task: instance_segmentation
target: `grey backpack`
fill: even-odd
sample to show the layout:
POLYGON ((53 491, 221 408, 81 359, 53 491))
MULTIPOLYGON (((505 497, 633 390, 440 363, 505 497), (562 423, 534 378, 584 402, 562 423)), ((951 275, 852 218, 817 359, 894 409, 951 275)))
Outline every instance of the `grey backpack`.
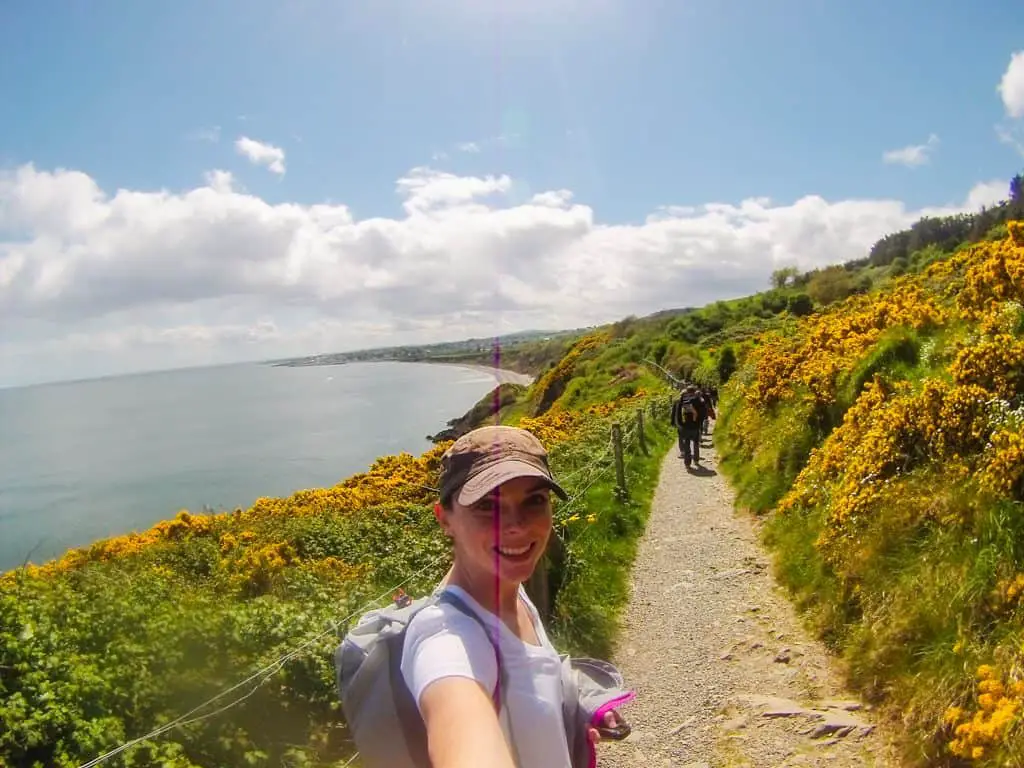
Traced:
MULTIPOLYGON (((336 676, 343 710, 362 764, 368 768, 430 768, 426 730, 416 702, 401 673, 401 663, 406 629, 416 614, 425 607, 441 602, 448 604, 476 621, 490 634, 480 617, 457 596, 449 591, 442 591, 414 601, 406 599, 365 614, 337 648, 334 657, 336 676)), ((594 748, 587 736, 587 726, 594 725, 605 738, 620 739, 630 734, 628 723, 614 730, 605 729, 601 723, 605 713, 631 700, 635 694, 625 689, 621 675, 612 664, 594 659, 573 659, 562 655, 563 717, 572 768, 592 768, 597 763, 594 748)), ((507 671, 498 654, 499 681, 494 694, 494 705, 500 716, 507 684, 507 671)), ((511 744, 513 756, 519 766, 515 745, 511 744)))

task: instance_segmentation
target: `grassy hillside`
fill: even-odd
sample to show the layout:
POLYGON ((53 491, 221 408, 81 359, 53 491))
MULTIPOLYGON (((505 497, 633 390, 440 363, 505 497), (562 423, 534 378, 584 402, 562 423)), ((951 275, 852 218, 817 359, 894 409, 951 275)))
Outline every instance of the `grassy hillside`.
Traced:
POLYGON ((854 295, 819 313, 759 338, 725 391, 717 440, 743 506, 765 516, 765 540, 776 553, 778 572, 821 634, 848 663, 851 682, 882 709, 903 739, 910 762, 933 764, 1024 765, 1024 604, 1024 307, 1024 222, 1011 222, 993 237, 946 254, 931 247, 914 272, 893 277, 875 291, 854 295))
MULTIPOLYGON (((181 514, 144 532, 101 541, 41 566, 31 566, 0 576, 0 766, 74 767, 184 715, 180 724, 113 757, 105 765, 180 768, 234 766, 338 766, 353 752, 337 702, 331 654, 348 624, 361 612, 387 601, 398 584, 414 596, 428 592, 448 568, 448 547, 431 513, 440 455, 450 442, 443 442, 424 455, 382 457, 369 470, 330 488, 305 490, 286 498, 261 498, 249 509, 214 515, 181 514), (230 693, 197 710, 198 705, 225 691, 230 693)), ((641 451, 635 412, 655 406, 665 415, 668 402, 657 379, 635 367, 605 366, 619 354, 605 334, 584 338, 500 416, 533 431, 550 446, 553 467, 572 499, 556 506, 556 538, 545 567, 551 628, 562 649, 608 655, 627 592, 629 567, 644 525, 661 458, 672 439, 665 418, 645 425, 648 453, 641 451), (616 497, 609 437, 612 422, 624 424, 629 499, 616 497)))

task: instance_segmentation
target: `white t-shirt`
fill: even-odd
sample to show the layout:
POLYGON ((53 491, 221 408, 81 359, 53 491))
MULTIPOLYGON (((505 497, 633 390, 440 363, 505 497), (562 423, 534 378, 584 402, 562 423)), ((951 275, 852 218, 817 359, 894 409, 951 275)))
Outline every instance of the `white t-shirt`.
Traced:
MULTIPOLYGON (((537 646, 522 641, 495 615, 485 609, 464 590, 456 586, 447 586, 447 590, 452 592, 482 619, 491 637, 495 639, 507 671, 507 687, 500 722, 507 741, 515 746, 513 757, 518 753, 521 768, 571 768, 563 724, 560 657, 548 639, 535 608, 521 586, 520 596, 527 608, 541 645, 537 646)), ((463 677, 479 681, 488 692, 494 692, 499 678, 494 646, 481 625, 452 606, 441 603, 423 609, 413 618, 406 632, 401 670, 418 706, 422 692, 431 682, 448 677, 463 677)))

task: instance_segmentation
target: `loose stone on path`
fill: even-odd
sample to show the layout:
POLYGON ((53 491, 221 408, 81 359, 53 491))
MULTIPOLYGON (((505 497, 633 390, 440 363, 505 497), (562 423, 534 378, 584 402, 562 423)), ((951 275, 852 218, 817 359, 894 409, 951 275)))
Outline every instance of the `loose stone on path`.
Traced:
POLYGON ((615 661, 639 697, 622 710, 633 726, 633 734, 624 742, 600 744, 598 766, 667 766, 687 768, 815 766, 890 768, 897 765, 875 729, 869 710, 842 688, 840 678, 821 645, 804 631, 789 601, 773 581, 767 555, 759 546, 750 520, 733 511, 732 491, 717 470, 714 449, 703 447, 701 464, 715 474, 689 474, 673 448, 664 460, 648 526, 634 565, 631 594, 615 661))

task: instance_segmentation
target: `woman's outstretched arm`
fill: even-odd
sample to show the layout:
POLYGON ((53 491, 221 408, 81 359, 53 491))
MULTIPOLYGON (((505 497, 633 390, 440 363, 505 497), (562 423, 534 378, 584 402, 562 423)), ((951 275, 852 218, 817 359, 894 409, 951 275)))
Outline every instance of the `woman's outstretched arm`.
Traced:
POLYGON ((446 677, 429 684, 421 694, 420 705, 427 732, 428 746, 432 768, 516 768, 499 723, 492 699, 479 682, 463 677, 446 677))

